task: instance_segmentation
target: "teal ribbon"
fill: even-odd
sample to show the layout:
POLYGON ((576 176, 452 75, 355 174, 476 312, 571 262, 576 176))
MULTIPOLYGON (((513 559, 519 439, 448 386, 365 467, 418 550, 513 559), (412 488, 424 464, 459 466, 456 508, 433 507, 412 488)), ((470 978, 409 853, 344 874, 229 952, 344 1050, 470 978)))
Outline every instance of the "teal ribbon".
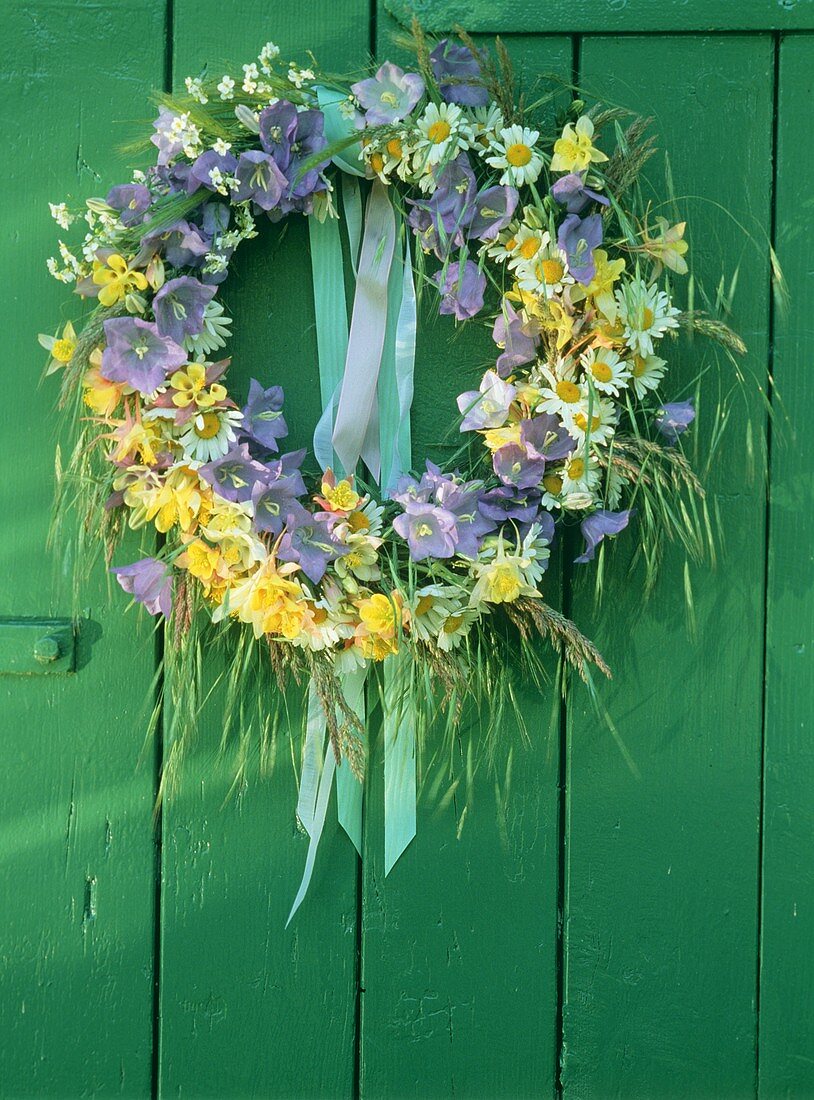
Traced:
POLYGON ((416 747, 414 715, 406 703, 410 696, 408 689, 412 667, 410 657, 402 648, 398 653, 385 659, 383 668, 384 690, 383 723, 384 751, 384 773, 385 877, 389 872, 416 834, 416 747))
MULTIPOLYGON (((362 851, 362 835, 363 789, 362 784, 353 773, 345 758, 337 770, 337 809, 339 823, 350 838, 361 857, 362 851)), ((363 726, 365 721, 365 683, 367 675, 367 668, 361 668, 343 675, 341 680, 343 693, 349 708, 358 716, 363 726)))
POLYGON ((410 413, 412 404, 417 322, 416 313, 416 298, 409 242, 409 231, 403 220, 399 219, 398 232, 401 247, 393 260, 388 283, 388 311, 386 336, 379 377, 378 396, 381 467, 380 485, 385 495, 389 495, 398 479, 409 471, 412 463, 410 413))
POLYGON ((395 214, 384 185, 376 179, 368 198, 344 373, 334 424, 333 447, 346 472, 352 473, 361 457, 377 482, 381 474, 381 456, 378 423, 377 388, 386 333, 388 306, 388 284, 395 244, 395 214))
POLYGON ((337 466, 332 441, 334 416, 343 377, 348 344, 348 327, 342 250, 338 220, 331 217, 320 222, 313 216, 308 219, 311 257, 321 401, 323 412, 315 430, 313 444, 316 459, 323 469, 337 466))

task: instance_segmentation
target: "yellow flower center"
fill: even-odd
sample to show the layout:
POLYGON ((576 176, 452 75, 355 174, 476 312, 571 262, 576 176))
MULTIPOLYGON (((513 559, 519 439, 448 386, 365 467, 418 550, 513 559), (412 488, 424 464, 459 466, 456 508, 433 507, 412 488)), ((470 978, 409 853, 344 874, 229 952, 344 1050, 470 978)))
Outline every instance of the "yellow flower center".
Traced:
POLYGON ((584 460, 580 458, 573 458, 569 464, 567 472, 570 479, 574 481, 577 481, 583 477, 585 470, 584 460))
POLYGON ((333 488, 323 482, 322 491, 323 495, 333 508, 343 511, 352 511, 359 502, 359 497, 347 479, 343 479, 333 488))
POLYGON ((641 326, 643 331, 649 330, 653 326, 655 319, 654 312, 648 307, 644 307, 642 311, 642 322, 641 326))
POLYGON ((533 258, 539 249, 540 245, 539 239, 535 237, 530 237, 523 241, 519 249, 520 255, 525 259, 529 260, 533 258))
POLYGON ((495 565, 490 577, 490 594, 492 602, 512 602, 520 595, 521 587, 516 571, 512 566, 508 565, 495 565))
POLYGON ((450 615, 445 621, 443 625, 443 632, 448 635, 453 634, 462 624, 464 620, 462 615, 450 615))
POLYGON ((516 143, 509 146, 506 150, 506 159, 509 164, 514 167, 522 167, 528 164, 532 157, 532 151, 525 143, 516 143))
POLYGON ((76 346, 75 341, 62 338, 55 341, 51 353, 53 358, 59 362, 66 363, 70 361, 76 346))
POLYGON ((561 493, 563 485, 562 478, 555 474, 548 474, 543 479, 543 484, 546 490, 553 495, 558 495, 561 493))
POLYGON ((347 520, 350 531, 355 532, 369 530, 370 523, 366 515, 361 511, 354 511, 349 515, 347 520))
POLYGON ((416 616, 422 616, 429 612, 434 605, 435 601, 432 595, 427 594, 420 598, 416 605, 415 612, 416 616))
POLYGON ((427 134, 430 141, 434 144, 440 144, 447 140, 451 132, 450 124, 444 119, 439 119, 428 127, 427 134))
POLYGON ((632 373, 634 377, 641 377, 646 371, 646 361, 640 356, 635 356, 633 360, 632 369, 632 373))
POLYGON ((516 238, 512 237, 505 243, 505 247, 506 251, 510 252, 514 250, 517 244, 516 238))
POLYGON ((211 412, 207 412, 196 418, 194 429, 196 435, 203 440, 214 438, 218 434, 221 424, 220 418, 217 413, 211 412))
POLYGON ((379 152, 374 152, 370 159, 371 166, 375 172, 380 173, 384 167, 384 160, 382 156, 379 152))
POLYGON ((400 160, 403 156, 403 150, 401 142, 397 137, 387 141, 386 148, 387 153, 392 157, 400 160))
POLYGON ((556 388, 556 393, 559 398, 566 403, 576 403, 580 398, 581 394, 578 386, 572 382, 565 380, 558 382, 556 388))
POLYGON ((328 612, 323 608, 313 606, 311 614, 312 614, 312 619, 315 624, 320 625, 328 619, 328 612))
POLYGON ((559 282, 564 273, 564 266, 559 260, 553 259, 546 259, 540 264, 544 282, 548 285, 554 285, 559 282))
POLYGON ((597 360, 591 365, 591 372, 597 381, 605 383, 611 381, 613 374, 611 367, 605 362, 597 360))
MULTIPOLYGON (((575 414, 574 421, 575 425, 582 431, 586 431, 587 421, 587 417, 581 413, 575 414)), ((591 432, 595 431, 601 426, 601 420, 599 416, 593 416, 591 422, 591 432)))

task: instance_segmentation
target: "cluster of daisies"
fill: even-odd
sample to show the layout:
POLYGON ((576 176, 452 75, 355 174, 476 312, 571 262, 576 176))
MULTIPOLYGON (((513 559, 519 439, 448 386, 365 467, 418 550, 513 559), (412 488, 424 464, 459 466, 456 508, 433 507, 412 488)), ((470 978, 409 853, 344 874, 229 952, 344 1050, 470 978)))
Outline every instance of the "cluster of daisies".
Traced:
POLYGON ((574 109, 553 143, 499 106, 489 86, 485 53, 444 39, 415 73, 388 63, 331 99, 346 135, 336 147, 328 140, 315 71, 282 64, 272 42, 239 74, 186 79, 186 94, 163 103, 152 136, 158 162, 75 214, 63 203, 50 208, 61 229, 82 217, 85 236, 75 253, 62 242, 48 269, 98 306, 92 323, 80 337, 71 325, 41 341, 51 354, 50 371, 64 366, 81 387, 95 441, 104 448, 111 489, 107 507, 123 509, 132 529, 151 525, 165 536, 160 554, 114 570, 121 585, 152 612, 170 615, 179 573, 198 582, 215 621, 236 619, 251 626, 255 635, 332 655, 337 670, 388 656, 406 640, 452 651, 500 605, 539 597, 558 516, 579 513, 588 562, 603 538, 623 530, 631 513, 619 507, 625 485, 609 458, 620 419, 640 404, 671 443, 692 421, 689 402, 661 405, 656 394, 667 365, 658 353, 679 315, 658 279, 665 268, 685 272, 683 229, 660 219, 631 239, 608 239, 616 201, 606 188, 592 119, 574 109), (355 157, 361 172, 394 187, 423 254, 436 257, 440 312, 464 321, 482 312, 488 295, 499 354, 477 389, 458 397, 461 431, 477 433, 485 445, 466 472, 427 468, 388 487, 384 505, 328 469, 315 481, 303 473, 305 451, 281 452, 287 432, 281 388, 253 381, 243 406, 233 400, 224 382, 231 320, 215 297, 237 246, 257 234, 257 218, 335 217, 335 159, 355 157))

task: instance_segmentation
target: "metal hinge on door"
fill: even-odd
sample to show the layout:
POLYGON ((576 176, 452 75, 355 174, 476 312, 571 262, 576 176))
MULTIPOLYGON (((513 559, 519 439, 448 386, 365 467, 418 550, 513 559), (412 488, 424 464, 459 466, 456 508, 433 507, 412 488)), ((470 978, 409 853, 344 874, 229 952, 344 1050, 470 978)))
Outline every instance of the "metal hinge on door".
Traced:
POLYGON ((63 674, 73 672, 75 668, 76 634, 73 622, 68 619, 20 618, 0 620, 0 674, 37 675, 63 674))

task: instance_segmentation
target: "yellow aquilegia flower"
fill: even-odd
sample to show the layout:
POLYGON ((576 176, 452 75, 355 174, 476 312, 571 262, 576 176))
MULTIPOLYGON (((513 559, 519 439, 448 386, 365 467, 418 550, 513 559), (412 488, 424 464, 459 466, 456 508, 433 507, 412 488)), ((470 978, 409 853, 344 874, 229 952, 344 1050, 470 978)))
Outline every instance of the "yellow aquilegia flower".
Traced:
POLYGON ((57 337, 39 333, 38 338, 40 345, 50 352, 50 358, 46 370, 46 375, 50 375, 70 362, 77 345, 77 335, 71 322, 67 322, 61 335, 57 337))
POLYGON ((570 123, 565 125, 561 137, 554 143, 554 153, 550 167, 552 172, 581 172, 588 168, 590 164, 607 161, 608 157, 593 145, 594 128, 591 119, 586 116, 581 116, 573 127, 570 123))
POLYGON ((330 467, 324 474, 321 485, 321 497, 317 497, 317 502, 321 504, 328 510, 334 512, 350 512, 356 510, 363 498, 354 490, 351 480, 346 478, 338 481, 330 467))
POLYGON ((131 518, 131 526, 140 526, 147 522, 153 522, 158 530, 164 534, 177 524, 184 533, 190 533, 197 524, 198 520, 208 516, 210 506, 211 490, 201 482, 196 472, 186 466, 180 465, 171 468, 163 479, 142 478, 127 487, 124 493, 124 503, 134 510, 136 518, 131 518))
POLYGON ((106 419, 110 418, 121 402, 123 393, 130 388, 108 380, 101 374, 100 367, 96 365, 89 368, 83 376, 82 381, 84 403, 97 414, 106 419))
POLYGON ((94 260, 92 282, 101 288, 98 295, 98 299, 101 305, 109 307, 123 299, 134 290, 145 290, 149 284, 143 272, 132 269, 121 255, 113 252, 105 262, 94 260))
POLYGON ((375 661, 381 661, 398 650, 397 631, 401 613, 401 601, 394 592, 392 599, 380 592, 369 597, 361 599, 357 605, 360 622, 357 628, 355 641, 364 656, 375 661))
POLYGON ((213 621, 219 621, 228 613, 251 625, 256 639, 266 634, 294 640, 301 632, 308 608, 303 588, 290 577, 300 567, 290 562, 279 567, 273 557, 268 557, 251 576, 230 588, 228 598, 213 612, 213 621))
POLYGON ((586 289, 586 295, 593 300, 598 310, 612 323, 616 320, 618 308, 614 295, 614 285, 621 275, 625 268, 624 258, 609 261, 607 252, 601 249, 595 249, 593 253, 595 265, 595 275, 586 289))
POLYGON ((195 362, 176 372, 170 377, 170 387, 176 391, 172 397, 173 404, 179 408, 185 408, 193 404, 198 408, 204 409, 209 408, 225 400, 227 396, 227 391, 225 387, 217 383, 207 387, 205 363, 195 362))

